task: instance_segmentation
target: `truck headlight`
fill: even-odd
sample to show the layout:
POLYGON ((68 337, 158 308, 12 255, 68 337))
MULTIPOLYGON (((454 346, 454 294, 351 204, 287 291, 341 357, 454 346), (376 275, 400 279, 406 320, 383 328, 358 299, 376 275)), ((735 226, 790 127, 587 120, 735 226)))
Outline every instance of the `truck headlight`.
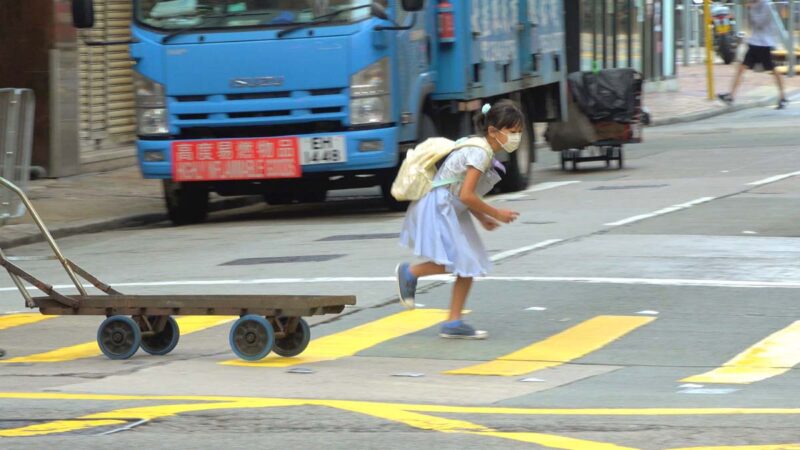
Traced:
POLYGON ((391 94, 390 90, 391 82, 388 58, 385 58, 352 75, 350 90, 351 94, 350 109, 350 117, 352 125, 381 124, 391 122, 391 94))
POLYGON ((168 118, 163 85, 155 82, 139 74, 134 72, 134 81, 137 115, 137 134, 144 136, 165 135, 169 133, 168 118))

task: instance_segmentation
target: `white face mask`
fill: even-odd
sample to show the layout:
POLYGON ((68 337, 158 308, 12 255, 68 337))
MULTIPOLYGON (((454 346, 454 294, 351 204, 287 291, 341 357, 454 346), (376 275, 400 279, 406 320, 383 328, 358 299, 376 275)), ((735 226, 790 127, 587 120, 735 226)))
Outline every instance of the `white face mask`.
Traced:
POLYGON ((509 153, 512 153, 518 149, 520 145, 522 137, 522 133, 513 133, 507 134, 502 132, 498 130, 498 132, 504 135, 507 139, 506 143, 501 144, 502 148, 509 153))

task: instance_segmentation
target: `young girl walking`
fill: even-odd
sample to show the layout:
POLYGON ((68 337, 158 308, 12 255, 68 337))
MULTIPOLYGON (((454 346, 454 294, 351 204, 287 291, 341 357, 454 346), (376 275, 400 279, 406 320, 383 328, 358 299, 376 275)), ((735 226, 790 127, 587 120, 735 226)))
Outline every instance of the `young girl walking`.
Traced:
POLYGON ((401 233, 401 244, 413 250, 414 254, 429 261, 415 265, 400 263, 396 270, 400 301, 407 308, 414 309, 417 282, 420 277, 449 273, 456 276, 451 298, 449 318, 441 327, 440 334, 443 338, 484 339, 489 336, 486 331, 477 330, 462 321, 462 312, 474 277, 488 274, 491 263, 470 216, 475 217, 485 230, 493 231, 502 223, 512 223, 519 215, 515 211, 496 208, 481 200, 501 178, 495 169, 503 166, 494 159, 494 153, 504 150, 510 153, 516 151, 520 144, 524 117, 518 105, 511 100, 503 100, 491 105, 485 105, 474 121, 480 138, 468 141, 469 145, 455 149, 447 158, 435 176, 432 190, 421 199, 411 204, 407 212, 401 233))

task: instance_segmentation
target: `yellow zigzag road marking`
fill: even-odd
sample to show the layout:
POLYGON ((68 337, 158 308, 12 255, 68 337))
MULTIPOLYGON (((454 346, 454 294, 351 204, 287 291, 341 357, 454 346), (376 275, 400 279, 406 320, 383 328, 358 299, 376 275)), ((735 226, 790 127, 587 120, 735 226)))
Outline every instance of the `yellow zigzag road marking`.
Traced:
MULTIPOLYGON (((99 401, 137 400, 190 401, 194 403, 128 408, 91 414, 72 420, 63 420, 12 429, 0 430, 0 437, 22 437, 61 433, 94 428, 129 424, 132 419, 147 420, 174 416, 182 413, 226 409, 242 409, 299 406, 324 406, 371 416, 401 423, 415 428, 446 433, 457 433, 506 439, 537 444, 553 448, 574 449, 625 450, 630 448, 611 444, 540 433, 518 432, 503 432, 470 422, 421 414, 425 412, 436 413, 546 415, 604 415, 608 416, 631 415, 723 415, 750 414, 800 414, 800 408, 706 408, 702 409, 658 408, 628 409, 552 409, 473 407, 403 404, 357 401, 199 396, 145 396, 42 393, 0 393, 0 399, 38 399, 99 401)), ((800 444, 722 447, 701 447, 717 449, 757 450, 800 449, 800 444)), ((699 448, 673 450, 699 450, 699 448)))
POLYGON ((177 395, 128 395, 106 394, 84 394, 45 392, 0 392, 0 399, 95 401, 180 401, 203 402, 235 402, 239 401, 258 402, 285 402, 277 406, 312 405, 337 407, 357 403, 365 403, 390 407, 398 407, 408 411, 440 413, 486 414, 509 415, 552 415, 575 416, 670 416, 693 415, 800 415, 800 408, 527 408, 456 406, 428 404, 415 404, 357 401, 301 399, 285 399, 258 397, 177 395))
MULTIPOLYGON (((97 356, 102 354, 96 341, 93 341, 85 343, 57 349, 52 351, 36 354, 7 359, 0 359, 0 363, 45 363, 69 361, 97 356)), ((237 318, 233 316, 186 316, 176 318, 179 327, 181 336, 200 331, 229 322, 237 318)))
POLYGON ((494 437, 538 444, 556 448, 578 450, 588 448, 603 450, 630 450, 629 448, 598 442, 537 433, 515 433, 501 432, 470 422, 431 416, 405 410, 401 406, 376 403, 358 402, 314 401, 270 399, 241 399, 229 402, 199 403, 130 408, 86 415, 74 420, 63 420, 12 429, 0 430, 0 437, 27 437, 61 433, 114 425, 123 425, 128 422, 119 418, 147 420, 173 416, 181 413, 225 409, 239 409, 290 406, 327 406, 397 422, 419 429, 451 433, 464 433, 473 435, 494 437))
POLYGON ((581 357, 606 345, 655 319, 651 317, 631 316, 597 316, 541 341, 492 361, 445 372, 447 374, 513 376, 522 375, 546 368, 560 365, 581 357))
POLYGON ((800 321, 796 321, 789 326, 769 336, 746 350, 727 362, 721 367, 702 374, 689 377, 681 380, 685 382, 702 383, 717 383, 746 384, 764 380, 785 373, 800 362, 800 321))
POLYGON ((319 338, 312 341, 302 355, 292 358, 284 358, 273 355, 262 360, 253 362, 238 360, 232 360, 220 363, 226 365, 260 367, 288 367, 298 365, 338 359, 354 355, 359 352, 397 337, 422 330, 441 322, 447 318, 448 311, 435 309, 418 309, 399 313, 380 319, 337 333, 319 338))
POLYGON ((706 446, 702 447, 680 448, 668 449, 671 450, 800 450, 800 443, 795 444, 788 444, 766 445, 756 445, 734 446, 706 446))
POLYGON ((58 316, 47 316, 36 313, 23 313, 19 314, 0 315, 0 330, 2 330, 20 326, 32 324, 57 317, 58 316))

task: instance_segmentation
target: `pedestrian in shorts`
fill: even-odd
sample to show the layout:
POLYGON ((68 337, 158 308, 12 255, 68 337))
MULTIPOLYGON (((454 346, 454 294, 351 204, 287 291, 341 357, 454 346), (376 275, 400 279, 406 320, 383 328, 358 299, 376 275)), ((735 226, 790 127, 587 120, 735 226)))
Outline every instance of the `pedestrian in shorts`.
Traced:
POLYGON ((741 82, 744 71, 748 68, 752 70, 758 65, 762 66, 764 70, 772 71, 779 89, 780 95, 776 109, 784 109, 788 103, 786 99, 782 78, 775 70, 775 64, 772 57, 772 51, 775 46, 775 35, 770 0, 748 0, 749 16, 752 33, 748 40, 748 49, 743 62, 739 66, 735 76, 732 88, 730 93, 718 94, 718 98, 728 104, 733 104, 737 90, 741 82))

